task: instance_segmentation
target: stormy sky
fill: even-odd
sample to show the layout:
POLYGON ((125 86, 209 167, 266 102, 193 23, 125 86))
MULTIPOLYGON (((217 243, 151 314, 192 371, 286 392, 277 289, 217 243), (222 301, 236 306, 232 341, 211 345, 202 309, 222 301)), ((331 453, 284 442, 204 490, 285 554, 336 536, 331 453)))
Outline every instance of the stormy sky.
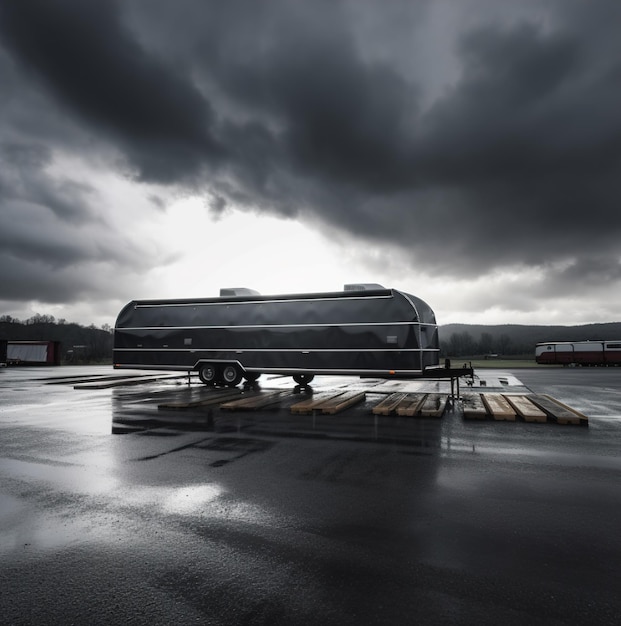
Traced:
POLYGON ((376 282, 419 295, 433 307, 440 322, 559 324, 618 321, 621 308, 621 36, 621 4, 616 0, 385 0, 226 0, 92 0, 0 0, 0 313, 25 318, 40 312, 80 323, 112 324, 120 307, 131 298, 212 296, 222 287, 245 286, 267 293, 339 290, 345 282, 376 282))

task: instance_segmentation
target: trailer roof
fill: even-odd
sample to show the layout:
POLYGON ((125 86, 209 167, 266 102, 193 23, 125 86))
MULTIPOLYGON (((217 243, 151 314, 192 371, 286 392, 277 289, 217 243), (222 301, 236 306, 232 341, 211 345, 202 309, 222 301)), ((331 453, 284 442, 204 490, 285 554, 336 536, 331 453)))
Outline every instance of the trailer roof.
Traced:
POLYGON ((139 306, 160 305, 185 305, 195 303, 228 302, 244 302, 290 300, 305 300, 339 298, 359 298, 382 297, 389 297, 393 295, 393 289, 380 288, 378 289, 353 290, 330 292, 306 293, 262 295, 256 294, 230 295, 216 297, 173 299, 148 299, 134 300, 133 303, 139 306))

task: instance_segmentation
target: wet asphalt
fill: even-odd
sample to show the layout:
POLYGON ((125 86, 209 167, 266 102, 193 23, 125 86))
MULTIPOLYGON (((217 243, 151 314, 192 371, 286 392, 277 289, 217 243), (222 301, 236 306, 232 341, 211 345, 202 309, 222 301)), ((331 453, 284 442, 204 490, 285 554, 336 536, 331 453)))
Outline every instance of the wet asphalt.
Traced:
MULTIPOLYGON (((621 615, 621 368, 538 368, 501 372, 479 370, 474 390, 493 389, 502 377, 507 391, 546 392, 589 416, 589 426, 463 420, 458 402, 440 419, 373 416, 371 409, 385 393, 403 384, 353 379, 317 378, 315 391, 342 388, 368 390, 366 402, 337 415, 291 415, 286 403, 256 412, 226 412, 214 408, 157 409, 164 402, 201 399, 208 390, 184 379, 167 379, 134 386, 74 389, 75 377, 121 375, 110 368, 6 368, 0 370, 0 624, 619 624, 621 615)), ((262 379, 263 389, 294 389, 289 378, 262 379)), ((428 381, 427 388, 442 391, 447 384, 428 381)))

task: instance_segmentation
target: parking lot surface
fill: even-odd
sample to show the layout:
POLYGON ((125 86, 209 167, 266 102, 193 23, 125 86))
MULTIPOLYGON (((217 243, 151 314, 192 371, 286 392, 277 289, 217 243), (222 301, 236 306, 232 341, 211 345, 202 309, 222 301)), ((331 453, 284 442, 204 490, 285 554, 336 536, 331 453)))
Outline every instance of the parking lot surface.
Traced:
POLYGON ((502 385, 513 390, 549 394, 589 416, 589 426, 464 420, 458 401, 438 419, 374 415, 371 408, 391 391, 419 389, 445 392, 448 382, 397 382, 319 377, 314 384, 315 393, 336 389, 365 390, 366 400, 336 415, 291 415, 293 382, 286 378, 261 378, 262 389, 287 392, 280 403, 255 411, 228 411, 199 403, 211 391, 185 378, 164 378, 131 385, 74 388, 81 380, 126 375, 108 367, 0 369, 0 624, 498 624, 621 624, 621 370, 617 368, 538 368, 509 371, 479 370, 472 387, 478 391, 502 385))

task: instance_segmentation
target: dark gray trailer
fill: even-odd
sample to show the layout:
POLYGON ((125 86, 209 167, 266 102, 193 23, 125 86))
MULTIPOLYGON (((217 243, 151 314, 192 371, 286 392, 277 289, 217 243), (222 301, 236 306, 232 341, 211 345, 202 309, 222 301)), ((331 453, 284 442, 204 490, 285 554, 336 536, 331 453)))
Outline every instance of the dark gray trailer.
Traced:
POLYGON ((261 295, 249 289, 223 289, 217 298, 165 300, 138 300, 128 303, 121 311, 115 324, 113 360, 114 368, 196 371, 205 384, 237 385, 242 378, 253 382, 263 373, 290 375, 300 384, 306 384, 316 375, 353 375, 387 378, 412 378, 424 376, 427 369, 439 366, 439 338, 434 312, 424 301, 410 294, 376 285, 346 285, 343 292, 279 295, 261 295))

